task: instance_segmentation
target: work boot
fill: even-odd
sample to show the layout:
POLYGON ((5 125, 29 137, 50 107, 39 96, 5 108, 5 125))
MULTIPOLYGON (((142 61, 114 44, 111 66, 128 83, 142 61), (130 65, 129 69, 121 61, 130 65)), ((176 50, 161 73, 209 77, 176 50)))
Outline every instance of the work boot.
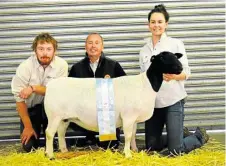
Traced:
POLYGON ((195 132, 194 135, 199 139, 202 144, 203 144, 207 143, 209 139, 209 135, 206 133, 206 129, 205 128, 197 127, 195 132))
POLYGON ((87 146, 96 145, 97 143, 97 141, 95 137, 91 138, 93 139, 89 138, 85 137, 87 138, 81 138, 77 139, 76 146, 79 147, 83 147, 87 146))
POLYGON ((193 133, 189 131, 187 127, 184 126, 183 129, 183 136, 184 138, 189 136, 193 134, 193 133))

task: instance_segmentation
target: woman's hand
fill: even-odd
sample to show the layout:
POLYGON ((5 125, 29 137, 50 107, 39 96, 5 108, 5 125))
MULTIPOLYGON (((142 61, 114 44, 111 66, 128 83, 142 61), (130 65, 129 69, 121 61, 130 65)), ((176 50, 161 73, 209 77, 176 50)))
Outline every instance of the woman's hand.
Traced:
POLYGON ((172 80, 176 80, 177 75, 175 74, 163 74, 163 80, 167 81, 168 82, 172 80))

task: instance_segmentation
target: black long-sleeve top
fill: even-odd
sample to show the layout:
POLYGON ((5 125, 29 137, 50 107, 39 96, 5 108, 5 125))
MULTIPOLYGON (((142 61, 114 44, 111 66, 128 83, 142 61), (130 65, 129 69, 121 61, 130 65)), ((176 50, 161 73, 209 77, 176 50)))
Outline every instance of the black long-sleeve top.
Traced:
POLYGON ((86 56, 86 57, 78 62, 72 66, 70 71, 69 73, 69 77, 88 78, 88 77, 103 78, 108 77, 113 78, 122 76, 126 75, 126 74, 120 64, 116 61, 104 56, 104 53, 101 54, 96 71, 93 74, 93 71, 90 66, 90 61, 87 55, 86 56))

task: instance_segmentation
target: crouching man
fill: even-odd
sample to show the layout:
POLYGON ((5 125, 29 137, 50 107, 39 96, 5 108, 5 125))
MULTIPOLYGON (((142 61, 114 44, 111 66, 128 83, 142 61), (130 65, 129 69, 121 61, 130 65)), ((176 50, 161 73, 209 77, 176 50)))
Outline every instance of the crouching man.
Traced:
POLYGON ((39 147, 40 143, 39 139, 40 137, 41 129, 44 134, 48 121, 45 113, 43 105, 43 101, 46 89, 46 84, 52 79, 60 77, 67 77, 68 73, 68 65, 66 61, 56 55, 57 47, 57 42, 50 34, 46 33, 41 33, 35 37, 33 42, 32 47, 34 54, 20 64, 16 71, 16 73, 12 80, 11 86, 14 97, 16 101, 16 108, 21 119, 20 126, 21 140, 23 148, 26 152, 30 152, 33 148, 35 149, 39 147))
MULTIPOLYGON (((105 55, 103 51, 104 47, 104 43, 103 39, 101 35, 97 33, 90 33, 86 39, 85 46, 86 53, 85 58, 73 65, 69 73, 69 77, 84 78, 89 78, 93 77, 98 78, 114 78, 122 76, 125 76, 126 74, 121 66, 118 62, 107 57, 105 55)), ((70 127, 75 131, 82 131, 84 132, 86 136, 85 140, 79 138, 76 145, 82 147, 88 145, 93 145, 98 144, 100 147, 105 149, 110 148, 118 148, 120 140, 120 128, 116 128, 116 134, 117 140, 111 141, 105 141, 99 142, 94 136, 99 134, 98 133, 84 129, 77 125, 71 122, 70 127)), ((88 110, 83 110, 86 111, 88 110)))

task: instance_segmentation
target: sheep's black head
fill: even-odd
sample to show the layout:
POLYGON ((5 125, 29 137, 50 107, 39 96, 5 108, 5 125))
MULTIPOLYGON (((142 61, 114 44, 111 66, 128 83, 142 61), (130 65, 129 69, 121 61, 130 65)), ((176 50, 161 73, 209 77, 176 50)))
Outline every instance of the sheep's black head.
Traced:
POLYGON ((164 51, 166 52, 161 52, 161 53, 155 56, 152 56, 151 61, 153 65, 156 65, 157 69, 163 73, 174 74, 180 74, 182 72, 183 68, 181 63, 178 59, 183 56, 181 55, 183 54, 177 53, 173 54, 175 53, 168 52, 164 51))

